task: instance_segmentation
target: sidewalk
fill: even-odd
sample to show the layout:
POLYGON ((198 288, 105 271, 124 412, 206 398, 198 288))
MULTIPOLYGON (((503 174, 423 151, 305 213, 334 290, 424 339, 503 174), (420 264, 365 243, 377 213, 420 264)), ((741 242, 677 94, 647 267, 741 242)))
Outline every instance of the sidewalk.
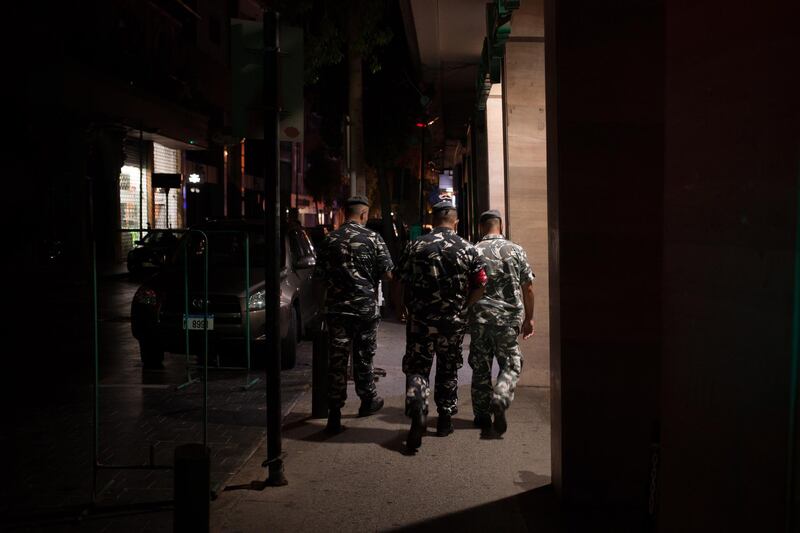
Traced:
MULTIPOLYGON (((91 292, 69 288, 57 291, 54 304, 49 309, 58 320, 36 332, 40 338, 28 337, 28 351, 35 355, 52 351, 60 357, 12 359, 20 368, 8 370, 4 378, 21 383, 19 388, 2 390, 8 397, 10 430, 0 434, 0 443, 8 452, 7 481, 0 490, 0 530, 41 528, 50 531, 120 531, 172 531, 172 512, 168 506, 143 504, 173 499, 173 470, 112 469, 98 472, 98 509, 84 516, 91 507, 92 469, 92 420, 91 353, 88 343, 89 322, 79 311, 88 310, 91 292), (145 508, 132 515, 139 504, 145 508)), ((130 324, 130 302, 140 283, 123 276, 103 278, 99 285, 100 318, 99 459, 102 464, 147 465, 152 454, 155 464, 172 466, 175 446, 202 441, 202 385, 198 383, 176 390, 186 379, 185 356, 168 353, 163 370, 142 369, 137 342, 132 338, 130 324)), ((248 390, 242 390, 246 373, 239 371, 209 370, 208 439, 211 455, 211 479, 213 488, 218 489, 251 458, 264 438, 266 419, 266 394, 263 370, 250 374, 262 380, 248 390)), ((311 342, 303 341, 298 347, 296 368, 282 372, 282 409, 285 417, 309 386, 311 374, 311 342)))
POLYGON ((301 397, 284 425, 285 468, 289 486, 258 491, 250 490, 250 482, 266 478, 261 463, 265 451, 259 450, 231 480, 212 507, 212 531, 375 531, 401 528, 438 529, 459 524, 459 529, 483 529, 482 525, 504 530, 530 530, 519 500, 550 481, 549 388, 519 388, 512 409, 508 412, 509 430, 502 440, 480 440, 478 430, 473 427, 469 388, 471 372, 466 363, 461 371, 459 393, 460 411, 453 421, 457 432, 446 438, 435 437, 435 406, 429 419, 429 430, 417 455, 405 455, 404 443, 409 421, 403 414, 404 378, 400 365, 404 344, 404 326, 387 320, 381 324, 375 365, 386 370, 388 375, 377 383, 379 392, 387 401, 382 411, 372 417, 356 418, 358 400, 349 382, 348 403, 342 413, 346 431, 331 438, 322 431, 326 420, 310 420, 311 404, 310 392, 301 397))

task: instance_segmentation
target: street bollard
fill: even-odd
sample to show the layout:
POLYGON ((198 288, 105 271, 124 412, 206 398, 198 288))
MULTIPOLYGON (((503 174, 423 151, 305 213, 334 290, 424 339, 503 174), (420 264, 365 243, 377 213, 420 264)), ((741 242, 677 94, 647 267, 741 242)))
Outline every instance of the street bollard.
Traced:
POLYGON ((315 335, 313 342, 312 377, 312 418, 327 418, 328 414, 327 384, 328 376, 329 341, 327 329, 324 324, 315 335))
POLYGON ((208 532, 210 516, 210 456, 208 448, 198 443, 180 445, 174 449, 174 516, 173 531, 178 532, 208 532))

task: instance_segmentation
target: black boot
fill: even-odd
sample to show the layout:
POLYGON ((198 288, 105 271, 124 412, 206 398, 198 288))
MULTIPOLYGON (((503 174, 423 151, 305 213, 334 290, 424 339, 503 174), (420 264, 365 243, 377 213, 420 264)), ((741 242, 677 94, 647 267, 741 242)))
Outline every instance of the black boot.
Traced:
POLYGON ((341 424, 341 412, 339 408, 330 408, 329 411, 327 426, 326 425, 325 431, 330 434, 337 434, 343 431, 343 428, 341 424))
POLYGON ((384 399, 378 396, 366 400, 362 400, 360 408, 358 413, 359 417, 363 417, 371 415, 375 413, 381 409, 384 405, 384 399))
POLYGON ((437 436, 441 437, 445 437, 449 435, 454 432, 451 415, 447 414, 441 414, 440 412, 437 422, 437 436))
POLYGON ((427 424, 427 416, 422 406, 419 406, 412 409, 410 413, 411 421, 411 427, 407 436, 406 445, 409 452, 415 452, 421 445, 422 435, 425 433, 427 424))
POLYGON ((488 438, 492 436, 492 420, 491 415, 487 414, 481 414, 475 416, 474 421, 476 427, 480 428, 481 431, 480 436, 484 438, 488 438))
POLYGON ((494 428, 498 435, 501 435, 507 431, 507 422, 505 412, 507 407, 499 400, 493 399, 491 403, 491 409, 494 416, 494 428))

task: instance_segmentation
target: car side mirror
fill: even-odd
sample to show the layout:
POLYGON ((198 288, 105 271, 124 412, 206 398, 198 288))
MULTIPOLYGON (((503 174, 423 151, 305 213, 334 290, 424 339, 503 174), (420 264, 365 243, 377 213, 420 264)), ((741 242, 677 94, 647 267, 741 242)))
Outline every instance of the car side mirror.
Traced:
POLYGON ((312 255, 308 255, 302 257, 298 259, 294 262, 294 268, 298 270, 313 268, 316 264, 316 258, 312 255))

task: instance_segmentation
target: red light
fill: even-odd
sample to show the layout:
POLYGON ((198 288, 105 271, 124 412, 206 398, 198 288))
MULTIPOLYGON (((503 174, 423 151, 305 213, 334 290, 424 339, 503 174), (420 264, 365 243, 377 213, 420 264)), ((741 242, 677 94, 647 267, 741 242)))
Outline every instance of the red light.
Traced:
POLYGON ((417 122, 419 123, 416 123, 416 127, 421 128, 427 127, 426 126, 426 124, 421 122, 417 122))

